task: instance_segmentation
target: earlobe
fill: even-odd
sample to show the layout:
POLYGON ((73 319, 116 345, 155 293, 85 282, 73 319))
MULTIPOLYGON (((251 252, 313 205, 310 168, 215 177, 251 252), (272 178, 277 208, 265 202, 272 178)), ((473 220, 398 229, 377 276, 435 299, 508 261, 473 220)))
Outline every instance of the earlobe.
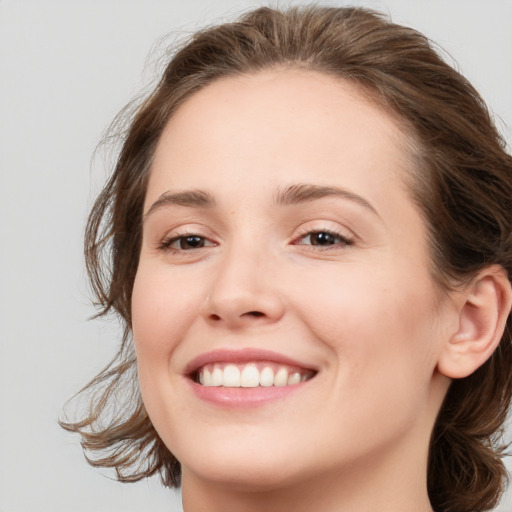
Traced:
POLYGON ((512 288, 506 272, 501 266, 494 265, 481 271, 460 295, 460 301, 458 325, 456 332, 452 333, 443 345, 438 364, 438 370, 443 374, 451 378, 460 378, 467 377, 488 360, 501 340, 512 303, 512 288))

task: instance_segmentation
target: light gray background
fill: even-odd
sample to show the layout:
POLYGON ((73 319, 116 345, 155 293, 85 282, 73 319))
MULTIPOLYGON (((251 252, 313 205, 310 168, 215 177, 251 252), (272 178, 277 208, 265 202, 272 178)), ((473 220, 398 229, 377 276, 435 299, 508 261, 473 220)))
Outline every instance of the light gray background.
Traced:
MULTIPOLYGON (((0 273, 0 512, 155 512, 180 510, 179 496, 161 488, 157 481, 121 485, 85 464, 76 438, 60 430, 56 422, 65 400, 101 368, 113 352, 117 339, 115 323, 86 320, 93 312, 85 279, 81 244, 86 214, 105 174, 99 164, 91 171, 91 155, 102 133, 118 110, 152 78, 152 66, 146 64, 147 55, 157 39, 170 32, 190 32, 206 23, 231 17, 260 2, 236 0, 218 0, 210 5, 204 0, 61 0, 0 0, 0 273)), ((493 111, 501 117, 499 123, 509 142, 512 138, 512 0, 365 0, 351 2, 390 12, 394 19, 423 31, 450 52, 489 103, 493 111)), ((498 510, 512 510, 511 491, 498 510)))

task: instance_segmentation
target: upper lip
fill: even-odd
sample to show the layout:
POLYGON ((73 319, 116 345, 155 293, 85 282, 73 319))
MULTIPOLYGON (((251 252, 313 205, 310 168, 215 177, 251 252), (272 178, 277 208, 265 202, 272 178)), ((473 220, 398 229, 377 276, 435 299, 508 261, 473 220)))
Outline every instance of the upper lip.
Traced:
POLYGON ((185 375, 192 375, 202 367, 208 364, 225 362, 238 363, 245 363, 261 361, 275 362, 285 365, 297 367, 303 369, 311 370, 316 372, 317 370, 310 365, 305 364, 290 357, 273 351, 250 348, 245 348, 241 349, 217 349, 201 354, 193 359, 185 366, 185 375))

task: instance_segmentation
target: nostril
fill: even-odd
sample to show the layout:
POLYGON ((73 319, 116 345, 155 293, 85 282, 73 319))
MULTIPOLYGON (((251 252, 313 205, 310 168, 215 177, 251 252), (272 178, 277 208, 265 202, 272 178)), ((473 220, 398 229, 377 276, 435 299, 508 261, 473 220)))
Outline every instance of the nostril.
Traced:
POLYGON ((255 317, 261 317, 265 314, 259 311, 251 311, 245 314, 255 317))
MULTIPOLYGON (((259 318, 264 317, 267 315, 266 314, 260 311, 248 311, 244 313, 243 313, 239 316, 235 317, 239 319, 250 317, 255 318, 259 318)), ((225 316, 214 313, 209 314, 209 319, 214 322, 218 322, 223 320, 228 320, 230 317, 230 315, 225 316)))

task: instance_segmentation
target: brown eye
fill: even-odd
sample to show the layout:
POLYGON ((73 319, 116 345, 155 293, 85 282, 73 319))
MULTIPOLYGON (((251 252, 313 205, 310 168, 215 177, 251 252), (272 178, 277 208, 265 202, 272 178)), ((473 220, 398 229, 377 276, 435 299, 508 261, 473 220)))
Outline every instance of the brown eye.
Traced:
POLYGON ((307 234, 299 239, 298 244, 302 245, 321 246, 327 247, 337 245, 350 245, 352 241, 338 234, 327 231, 317 231, 315 232, 311 232, 307 234))
POLYGON ((186 236, 178 238, 176 241, 179 247, 179 249, 184 250, 201 248, 205 246, 205 239, 202 237, 193 235, 191 236, 186 236))
POLYGON ((309 234, 311 245, 332 245, 340 242, 339 237, 331 233, 325 232, 319 232, 317 233, 309 234))
POLYGON ((191 251, 202 248, 217 245, 205 237, 199 235, 193 234, 188 235, 183 235, 175 236, 163 241, 161 244, 161 249, 168 251, 191 251))

